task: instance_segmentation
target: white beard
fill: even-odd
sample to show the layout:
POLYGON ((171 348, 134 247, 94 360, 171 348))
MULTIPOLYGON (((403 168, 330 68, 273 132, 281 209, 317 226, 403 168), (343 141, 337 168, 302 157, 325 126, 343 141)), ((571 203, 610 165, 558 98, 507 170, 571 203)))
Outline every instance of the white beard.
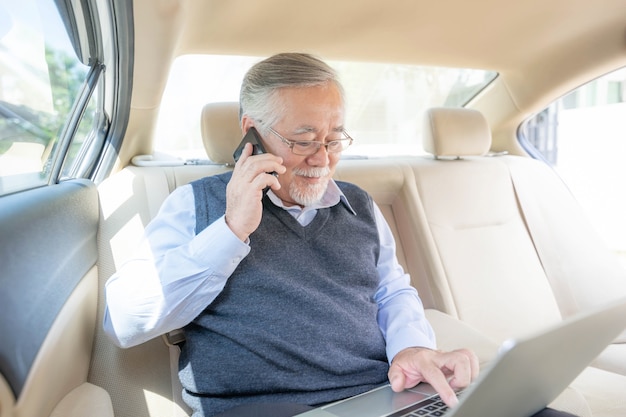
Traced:
POLYGON ((330 169, 327 167, 323 168, 296 169, 292 172, 297 176, 314 177, 322 177, 325 179, 317 184, 311 185, 306 184, 302 185, 296 181, 292 182, 289 187, 289 194, 293 201, 302 206, 310 206, 320 201, 326 191, 330 178, 328 177, 330 173, 330 169))

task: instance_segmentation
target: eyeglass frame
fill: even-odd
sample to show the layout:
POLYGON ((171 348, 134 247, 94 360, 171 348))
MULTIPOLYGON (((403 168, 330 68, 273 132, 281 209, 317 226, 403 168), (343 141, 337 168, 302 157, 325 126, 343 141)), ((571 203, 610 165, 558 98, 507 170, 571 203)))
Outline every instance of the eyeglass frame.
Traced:
POLYGON ((310 156, 316 154, 323 145, 328 153, 340 153, 349 147, 353 143, 354 139, 347 133, 345 129, 342 129, 341 132, 346 137, 342 139, 333 140, 325 143, 318 141, 296 141, 287 139, 280 134, 271 127, 267 127, 268 130, 279 138, 282 142, 288 146, 293 154, 301 156, 310 156), (315 146, 314 151, 308 154, 299 154, 294 151, 294 146, 300 143, 304 143, 315 146), (340 143, 348 141, 347 145, 339 151, 329 151, 328 147, 334 143, 340 143))

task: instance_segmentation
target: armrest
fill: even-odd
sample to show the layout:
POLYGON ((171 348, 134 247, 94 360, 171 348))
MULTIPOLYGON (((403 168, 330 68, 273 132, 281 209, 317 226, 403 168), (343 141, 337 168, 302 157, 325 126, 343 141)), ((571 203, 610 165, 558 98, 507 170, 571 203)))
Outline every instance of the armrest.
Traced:
POLYGON ((439 349, 446 350, 452 350, 462 348, 467 348, 473 350, 479 358, 481 366, 495 357, 499 348, 499 344, 478 331, 469 325, 445 313, 432 309, 426 309, 426 316, 433 327, 437 338, 437 345, 439 349))

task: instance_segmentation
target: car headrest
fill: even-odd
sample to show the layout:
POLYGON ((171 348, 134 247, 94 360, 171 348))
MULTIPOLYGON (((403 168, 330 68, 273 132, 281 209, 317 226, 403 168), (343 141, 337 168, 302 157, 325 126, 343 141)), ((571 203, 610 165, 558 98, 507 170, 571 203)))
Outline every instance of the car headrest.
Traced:
POLYGON ((208 104, 203 107, 201 117, 201 130, 203 142, 207 155, 211 161, 216 163, 234 165, 233 153, 240 142, 242 137, 242 133, 239 121, 239 102, 218 102, 208 104))
POLYGON ((487 154, 491 146, 491 132, 487 122, 482 113, 476 110, 463 108, 431 108, 426 111, 424 129, 423 146, 425 151, 437 157, 448 157, 481 156, 487 154))

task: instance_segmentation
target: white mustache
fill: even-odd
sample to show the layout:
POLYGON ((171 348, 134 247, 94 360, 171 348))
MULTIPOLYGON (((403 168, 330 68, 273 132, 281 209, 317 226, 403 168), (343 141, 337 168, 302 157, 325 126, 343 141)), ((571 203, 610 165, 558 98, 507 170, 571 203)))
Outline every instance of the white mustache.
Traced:
POLYGON ((297 168, 292 171, 295 175, 307 177, 325 177, 329 175, 330 173, 330 168, 326 167, 323 167, 319 168, 315 168, 303 169, 297 168))

